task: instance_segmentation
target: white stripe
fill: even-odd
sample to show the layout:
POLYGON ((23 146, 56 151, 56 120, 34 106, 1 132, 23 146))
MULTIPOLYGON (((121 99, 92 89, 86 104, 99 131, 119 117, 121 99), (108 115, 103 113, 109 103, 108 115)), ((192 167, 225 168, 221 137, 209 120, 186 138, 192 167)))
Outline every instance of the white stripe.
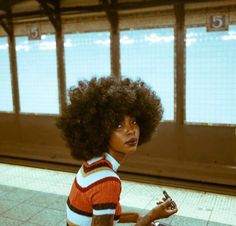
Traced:
POLYGON ((90 165, 95 162, 100 160, 104 158, 102 157, 95 157, 91 159, 86 162, 90 165))
POLYGON ((115 221, 114 219, 113 224, 114 226, 120 221, 118 220, 115 221))
POLYGON ((80 169, 76 176, 77 183, 82 187, 84 188, 92 184, 97 181, 98 181, 107 177, 114 177, 118 179, 120 179, 118 175, 114 172, 109 170, 103 170, 96 172, 93 173, 85 177, 82 176, 81 171, 83 169, 80 169))
POLYGON ((67 218, 71 223, 79 225, 87 226, 91 226, 92 221, 92 217, 91 217, 80 215, 72 211, 68 206, 67 204, 66 206, 67 214, 67 218))
POLYGON ((105 153, 105 156, 108 161, 112 164, 112 167, 114 171, 117 171, 120 166, 119 162, 112 156, 108 153, 105 153))
POLYGON ((116 210, 115 209, 111 209, 99 210, 94 210, 93 208, 93 215, 100 215, 113 214, 114 215, 116 210))
MULTIPOLYGON (((91 226, 92 222, 92 219, 93 218, 81 215, 80 215, 74 212, 66 205, 67 213, 67 218, 71 223, 84 226, 91 226)), ((93 214, 95 215, 112 214, 114 215, 115 214, 115 210, 108 210, 105 212, 104 210, 103 214, 100 210, 93 210, 93 214)), ((114 225, 116 225, 119 221, 120 220, 114 220, 114 225)))

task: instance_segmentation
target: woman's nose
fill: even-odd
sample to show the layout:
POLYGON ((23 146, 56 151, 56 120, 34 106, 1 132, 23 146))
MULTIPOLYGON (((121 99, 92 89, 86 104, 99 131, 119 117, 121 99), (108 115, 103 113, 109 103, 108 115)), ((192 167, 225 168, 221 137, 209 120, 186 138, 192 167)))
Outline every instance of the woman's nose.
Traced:
POLYGON ((128 134, 134 134, 135 133, 135 129, 134 125, 128 125, 126 128, 127 135, 128 134))

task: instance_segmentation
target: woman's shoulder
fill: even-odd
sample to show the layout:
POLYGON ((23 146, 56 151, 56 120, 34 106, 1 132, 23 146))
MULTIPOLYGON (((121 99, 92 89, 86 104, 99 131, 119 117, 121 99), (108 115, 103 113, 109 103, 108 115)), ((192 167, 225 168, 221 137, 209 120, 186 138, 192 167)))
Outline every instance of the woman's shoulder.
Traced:
POLYGON ((95 183, 108 182, 116 182, 120 184, 120 179, 118 175, 112 168, 110 164, 105 160, 100 160, 102 161, 93 162, 95 163, 91 164, 84 163, 81 167, 76 176, 76 179, 79 185, 83 187, 87 187, 95 183))

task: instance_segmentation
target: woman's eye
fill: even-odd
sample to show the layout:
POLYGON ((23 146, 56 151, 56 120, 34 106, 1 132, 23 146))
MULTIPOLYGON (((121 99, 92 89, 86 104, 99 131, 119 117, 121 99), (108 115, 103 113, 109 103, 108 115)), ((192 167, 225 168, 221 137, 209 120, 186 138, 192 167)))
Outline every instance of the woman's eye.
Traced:
POLYGON ((135 125, 138 123, 134 120, 133 123, 135 125))
POLYGON ((122 126, 123 125, 119 124, 118 123, 117 128, 122 128, 122 126))

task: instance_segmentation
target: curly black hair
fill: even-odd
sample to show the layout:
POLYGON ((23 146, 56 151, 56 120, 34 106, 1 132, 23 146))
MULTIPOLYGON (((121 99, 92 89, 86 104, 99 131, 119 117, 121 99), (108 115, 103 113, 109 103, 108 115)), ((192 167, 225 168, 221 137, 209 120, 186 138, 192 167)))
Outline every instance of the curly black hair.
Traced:
POLYGON ((89 160, 90 158, 101 156, 103 153, 108 152, 108 144, 111 133, 123 119, 125 115, 128 115, 135 118, 140 128, 140 132, 139 145, 148 141, 158 125, 163 115, 163 110, 160 99, 156 94, 156 93, 141 80, 134 81, 130 79, 117 79, 110 77, 102 77, 101 79, 93 78, 89 81, 86 80, 78 82, 78 87, 70 87, 69 94, 70 102, 66 107, 58 118, 57 123, 57 127, 62 130, 64 139, 66 140, 71 152, 72 156, 77 159, 89 160))

